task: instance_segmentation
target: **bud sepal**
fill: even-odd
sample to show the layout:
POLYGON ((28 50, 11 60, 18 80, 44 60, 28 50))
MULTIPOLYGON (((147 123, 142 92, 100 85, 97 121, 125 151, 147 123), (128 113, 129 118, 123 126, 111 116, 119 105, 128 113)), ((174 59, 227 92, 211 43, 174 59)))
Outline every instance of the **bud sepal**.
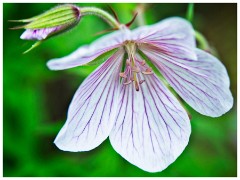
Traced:
MULTIPOLYGON (((18 26, 11 29, 26 29, 26 31, 22 34, 20 38, 26 40, 35 40, 42 41, 47 39, 53 36, 64 32, 69 30, 75 26, 77 25, 81 18, 81 15, 80 8, 74 5, 70 4, 64 4, 51 9, 42 14, 28 19, 18 20, 10 20, 13 22, 26 22, 27 24, 20 26, 18 26)), ((35 47, 37 45, 33 45, 29 50, 25 51, 26 52, 35 47)), ((37 43, 38 45, 41 43, 37 43)))

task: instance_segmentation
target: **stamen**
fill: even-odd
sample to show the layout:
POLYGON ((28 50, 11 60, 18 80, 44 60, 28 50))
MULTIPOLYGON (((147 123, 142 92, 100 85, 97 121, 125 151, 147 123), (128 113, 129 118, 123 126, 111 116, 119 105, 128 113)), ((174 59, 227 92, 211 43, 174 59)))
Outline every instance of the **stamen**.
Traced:
POLYGON ((152 68, 150 67, 149 66, 146 70, 146 72, 152 72, 152 68))
POLYGON ((128 55, 128 59, 126 61, 126 65, 125 72, 119 73, 120 77, 126 78, 125 79, 123 84, 126 85, 130 84, 132 81, 136 91, 139 91, 140 89, 140 85, 145 82, 145 80, 141 78, 144 77, 138 72, 140 72, 143 74, 148 75, 153 74, 153 72, 152 68, 147 65, 146 61, 141 58, 139 54, 136 53, 136 48, 138 47, 134 41, 126 41, 125 44, 125 49, 128 55))
POLYGON ((138 78, 140 86, 144 81, 145 83, 145 80, 142 80, 139 74, 138 73, 138 78))
POLYGON ((135 81, 135 87, 136 91, 139 91, 139 85, 137 81, 135 81))
POLYGON ((142 74, 146 75, 150 75, 154 73, 152 72, 150 72, 142 71, 142 74))
POLYGON ((132 69, 133 72, 139 73, 140 72, 140 68, 135 66, 133 66, 132 69))
POLYGON ((139 91, 139 86, 137 77, 137 73, 135 71, 133 74, 133 79, 135 83, 135 87, 136 91, 139 91))
POLYGON ((153 74, 152 68, 148 67, 145 71, 142 71, 143 74, 148 75, 153 74))
POLYGON ((130 66, 131 64, 130 60, 128 58, 126 61, 126 65, 130 66))
POLYGON ((147 61, 143 60, 139 63, 143 66, 147 63, 145 62, 147 61))
POLYGON ((125 82, 122 84, 126 85, 130 84, 132 81, 130 80, 125 82))
POLYGON ((122 73, 119 73, 119 76, 123 78, 127 78, 126 74, 124 72, 120 72, 122 73))

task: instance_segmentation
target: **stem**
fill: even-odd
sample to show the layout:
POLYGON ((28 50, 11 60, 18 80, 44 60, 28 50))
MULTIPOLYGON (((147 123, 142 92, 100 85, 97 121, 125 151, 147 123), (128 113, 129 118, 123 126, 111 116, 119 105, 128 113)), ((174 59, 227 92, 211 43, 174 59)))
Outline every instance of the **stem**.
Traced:
POLYGON ((95 7, 85 7, 81 8, 81 14, 82 16, 89 15, 95 15, 101 18, 107 22, 108 24, 114 28, 120 29, 120 27, 121 27, 119 22, 115 19, 110 14, 105 11, 95 7))
POLYGON ((189 3, 186 15, 186 19, 190 22, 194 21, 193 20, 194 14, 194 4, 193 3, 189 3))
POLYGON ((210 47, 205 37, 199 32, 195 30, 195 35, 196 39, 199 43, 199 48, 206 50, 209 50, 210 48, 210 47))

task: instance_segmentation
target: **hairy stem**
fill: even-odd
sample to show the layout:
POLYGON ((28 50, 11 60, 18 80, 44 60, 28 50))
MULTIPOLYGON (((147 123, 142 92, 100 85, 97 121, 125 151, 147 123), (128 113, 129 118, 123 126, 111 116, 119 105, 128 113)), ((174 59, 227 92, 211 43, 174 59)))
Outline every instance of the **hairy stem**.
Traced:
POLYGON ((81 14, 82 16, 89 15, 95 15, 101 18, 105 21, 112 27, 118 29, 120 29, 120 24, 115 18, 105 11, 101 9, 94 7, 85 7, 81 8, 81 14))

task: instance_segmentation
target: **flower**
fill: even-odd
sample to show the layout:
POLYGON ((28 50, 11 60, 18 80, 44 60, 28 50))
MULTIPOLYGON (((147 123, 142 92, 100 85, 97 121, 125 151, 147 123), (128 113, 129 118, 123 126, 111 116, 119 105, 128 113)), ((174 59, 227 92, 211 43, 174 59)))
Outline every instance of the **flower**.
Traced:
POLYGON ((27 24, 20 26, 15 27, 10 29, 22 29, 22 28, 26 29, 20 37, 21 39, 26 40, 37 40, 37 42, 35 43, 27 50, 24 53, 28 52, 39 45, 45 40, 53 36, 60 34, 69 30, 76 26, 79 22, 82 16, 79 7, 71 4, 64 4, 51 9, 42 14, 28 19, 18 20, 11 20, 9 21, 16 22, 26 22, 27 24))
POLYGON ((51 9, 46 12, 42 14, 29 19, 21 20, 17 20, 17 22, 28 22, 28 24, 14 28, 12 29, 16 29, 23 28, 27 30, 22 34, 20 38, 22 39, 29 40, 43 40, 57 34, 61 33, 70 29, 76 25, 80 20, 81 17, 80 8, 74 5, 70 4, 64 4, 51 9))
POLYGON ((173 162, 183 151, 188 143, 191 130, 190 121, 186 112, 177 99, 156 75, 152 68, 153 64, 157 69, 184 101, 201 114, 213 117, 218 117, 230 110, 233 104, 233 99, 229 88, 230 82, 226 69, 219 60, 210 54, 197 48, 195 43, 194 32, 191 25, 186 20, 176 17, 164 20, 154 25, 140 27, 132 31, 125 28, 105 36, 87 46, 80 47, 77 51, 65 57, 51 60, 47 64, 51 70, 61 70, 92 63, 96 58, 105 53, 114 50, 113 54, 89 76, 84 81, 78 89, 73 98, 68 111, 67 121, 57 136, 54 142, 59 149, 74 152, 91 150, 98 146, 109 136, 113 148, 124 158, 131 163, 148 172, 155 172, 162 171, 173 162))

